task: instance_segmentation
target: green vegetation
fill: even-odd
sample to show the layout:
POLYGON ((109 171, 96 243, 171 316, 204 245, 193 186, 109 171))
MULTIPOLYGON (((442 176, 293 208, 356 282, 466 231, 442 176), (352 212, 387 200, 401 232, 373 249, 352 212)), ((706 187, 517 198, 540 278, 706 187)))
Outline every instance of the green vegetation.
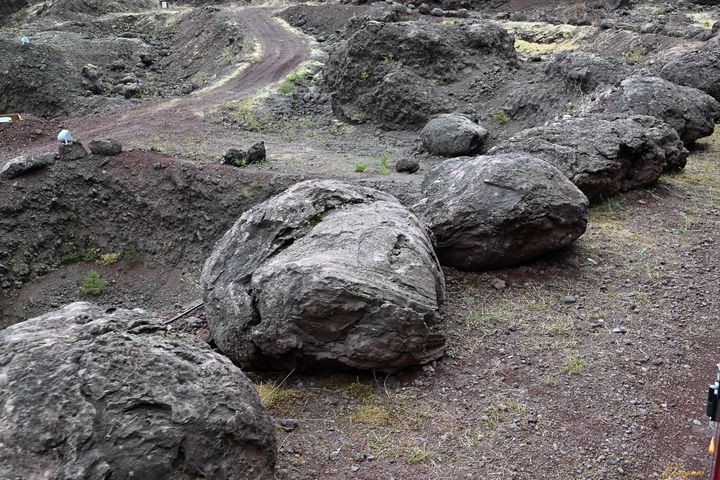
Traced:
POLYGON ((138 251, 134 245, 130 245, 124 250, 122 257, 123 262, 130 267, 137 266, 141 261, 138 251))
POLYGON ((72 264, 77 263, 81 260, 81 255, 77 252, 71 252, 61 257, 60 262, 61 265, 68 265, 72 264))
POLYGON ((81 288, 81 292, 94 295, 99 295, 103 293, 107 286, 107 282, 95 271, 90 271, 85 277, 81 288))
POLYGON ((379 167, 379 171, 381 175, 388 175, 389 173, 388 163, 389 159, 389 154, 387 153, 383 153, 380 157, 379 167))
POLYGON ((363 162, 356 162, 355 166, 354 167, 354 171, 357 173, 362 173, 366 171, 368 167, 368 164, 363 162))
POLYGON ((83 260, 86 262, 92 262, 98 259, 99 254, 97 250, 98 249, 86 249, 83 254, 83 260))
POLYGON ((303 77, 302 69, 296 68, 279 82, 278 91, 282 94, 286 95, 291 93, 295 90, 296 86, 296 82, 303 77))
POLYGON ((510 120, 510 118, 505 110, 500 109, 495 111, 494 111, 491 116, 492 116, 493 120, 500 125, 502 125, 507 124, 510 120))
POLYGON ((567 374, 578 374, 582 373, 586 370, 588 366, 587 361, 584 357, 576 356, 569 356, 564 359, 564 363, 563 372, 567 374))

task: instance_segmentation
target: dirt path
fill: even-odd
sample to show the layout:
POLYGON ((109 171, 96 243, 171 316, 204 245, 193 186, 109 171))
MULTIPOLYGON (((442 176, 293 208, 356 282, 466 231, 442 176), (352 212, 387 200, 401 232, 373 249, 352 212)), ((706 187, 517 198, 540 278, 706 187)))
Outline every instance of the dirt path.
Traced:
POLYGON ((187 139, 204 140, 202 138, 227 139, 225 143, 231 144, 238 134, 227 127, 203 121, 202 114, 226 101, 245 97, 279 80, 307 58, 306 46, 303 39, 285 28, 272 16, 273 10, 269 8, 231 9, 236 14, 239 22, 244 23, 260 46, 262 53, 261 58, 247 67, 240 75, 216 88, 200 90, 191 96, 153 101, 120 113, 115 113, 63 118, 61 122, 83 140, 111 137, 123 143, 131 143, 137 139, 158 136, 169 142, 184 143, 187 139))

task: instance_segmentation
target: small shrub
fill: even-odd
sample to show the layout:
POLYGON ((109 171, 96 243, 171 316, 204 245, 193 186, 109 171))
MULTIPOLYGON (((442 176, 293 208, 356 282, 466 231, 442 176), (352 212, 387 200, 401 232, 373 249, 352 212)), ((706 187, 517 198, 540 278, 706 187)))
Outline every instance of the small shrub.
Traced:
POLYGON ((357 173, 362 173, 366 171, 368 167, 368 164, 366 163, 361 162, 357 162, 354 167, 354 171, 357 173))
POLYGON ((510 120, 510 118, 505 110, 501 109, 497 110, 492 113, 492 117, 495 122, 501 125, 507 124, 510 120))
POLYGON ((107 286, 107 282, 95 271, 90 271, 85 277, 81 288, 81 292, 94 295, 99 295, 103 293, 107 286))
POLYGON ((567 110, 569 111, 573 111, 576 107, 574 103, 572 102, 568 102, 566 105, 567 110))
POLYGON ((105 253, 101 255, 100 254, 99 263, 103 265, 108 265, 116 263, 120 260, 120 254, 115 252, 108 252, 110 253, 105 253))
POLYGON ((133 267, 139 264, 141 260, 138 252, 135 246, 131 246, 127 247, 123 254, 122 258, 125 264, 131 267, 133 267))
POLYGON ((81 255, 77 252, 71 252, 61 257, 60 262, 61 265, 68 265, 72 264, 77 263, 81 260, 81 255))
POLYGON ((98 251, 95 249, 86 249, 83 254, 83 260, 86 262, 92 262, 98 259, 98 251))
POLYGON ((388 163, 389 159, 389 154, 387 153, 383 153, 380 158, 379 169, 380 174, 383 175, 388 175, 389 173, 388 163))

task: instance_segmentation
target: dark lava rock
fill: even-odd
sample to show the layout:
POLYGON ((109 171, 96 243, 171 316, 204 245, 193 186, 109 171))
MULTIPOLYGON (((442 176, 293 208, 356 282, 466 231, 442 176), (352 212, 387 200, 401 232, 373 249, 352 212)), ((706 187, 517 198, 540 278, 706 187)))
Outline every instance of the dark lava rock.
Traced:
POLYGON ((193 480, 199 478, 272 479, 276 455, 276 443, 273 425, 250 382, 238 368, 192 335, 175 333, 169 336, 165 327, 140 310, 106 310, 88 303, 74 303, 42 316, 11 326, 0 332, 0 362, 2 366, 0 397, 0 470, 3 478, 37 479, 41 478, 98 480, 110 478, 132 478, 193 480))
POLYGON ((677 131, 680 137, 686 145, 692 145, 697 139, 711 135, 715 128, 715 121, 720 115, 720 103, 708 94, 694 88, 678 85, 658 77, 632 76, 622 81, 619 87, 607 93, 600 98, 593 109, 610 113, 630 113, 654 116, 664 121, 677 131))
POLYGON ((598 116, 574 118, 522 131, 492 150, 492 154, 515 152, 525 152, 546 161, 556 167, 580 189, 591 200, 599 200, 619 192, 651 185, 665 172, 684 168, 688 153, 674 129, 654 117, 634 115, 626 117, 598 116))
POLYGON ((584 194, 553 166, 529 154, 515 153, 494 156, 460 157, 448 160, 434 167, 426 176, 422 184, 423 198, 413 208, 434 233, 437 241, 436 251, 442 264, 466 270, 476 270, 511 266, 530 260, 571 244, 585 231, 587 225, 588 201, 584 194))
POLYGON ((246 212, 218 243, 204 267, 201 279, 209 327, 217 347, 238 364, 263 369, 300 369, 312 367, 334 367, 391 371, 427 362, 440 356, 446 346, 442 320, 438 310, 444 296, 444 278, 433 249, 428 229, 394 197, 376 190, 326 180, 302 182, 246 212))
POLYGON ((248 153, 248 159, 249 163, 257 163, 262 162, 266 160, 266 150, 264 142, 261 141, 251 146, 247 153, 248 153))
POLYGON ((67 144, 61 143, 59 147, 59 154, 60 160, 67 161, 72 161, 81 159, 87 156, 87 152, 81 143, 77 141, 74 141, 67 144))
POLYGON ((423 146, 430 153, 442 156, 451 157, 468 154, 476 150, 484 143, 488 136, 487 130, 461 114, 453 113, 440 115, 430 120, 422 130, 420 135, 423 146))
POLYGON ((90 152, 96 155, 107 156, 112 156, 119 155, 122 151, 122 146, 117 140, 111 139, 104 140, 96 140, 89 143, 90 152))
POLYGON ((55 162, 55 158, 53 154, 41 154, 39 155, 28 155, 15 158, 7 162, 0 171, 0 179, 5 180, 21 176, 33 171, 49 166, 55 162))
POLYGON ((701 49, 691 52, 686 52, 666 64, 659 73, 661 77, 674 83, 695 88, 703 91, 720 101, 720 41, 712 41, 705 44, 701 49))
POLYGON ((420 166, 418 161, 414 159, 410 158, 403 158, 396 163, 395 167, 397 172, 402 173, 407 173, 411 174, 415 173, 419 170, 420 166))
POLYGON ((229 165, 240 167, 248 164, 248 156, 247 152, 241 149, 237 149, 231 148, 226 151, 223 156, 223 163, 229 165))

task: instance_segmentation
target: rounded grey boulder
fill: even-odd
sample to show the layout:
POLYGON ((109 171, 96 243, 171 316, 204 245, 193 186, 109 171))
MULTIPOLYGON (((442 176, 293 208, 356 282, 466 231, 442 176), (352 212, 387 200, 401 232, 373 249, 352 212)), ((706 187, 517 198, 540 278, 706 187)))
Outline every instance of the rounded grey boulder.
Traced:
POLYGON ((10 179, 24 175, 33 171, 47 167, 55 162, 55 158, 53 154, 40 154, 38 155, 29 155, 17 157, 8 161, 0 171, 0 180, 5 179, 5 180, 10 179))
POLYGON ((574 118, 522 131, 492 150, 491 155, 514 152, 524 152, 546 161, 557 168, 568 178, 591 200, 598 200, 620 192, 653 184, 665 172, 684 168, 688 153, 674 129, 654 117, 636 115, 632 116, 595 116, 574 118))
POLYGON ((664 65, 660 73, 660 77, 677 84, 692 87, 704 91, 720 102, 720 39, 707 42, 698 50, 686 52, 664 65))
POLYGON ((214 352, 195 336, 183 334, 168 335, 165 325, 154 322, 141 310, 106 310, 88 303, 74 303, 55 311, 10 327, 0 332, 0 474, 0 478, 15 479, 82 479, 133 478, 187 480, 199 478, 272 479, 276 455, 274 428, 252 385, 241 371, 226 358, 214 352))
POLYGON ((429 232, 416 216, 391 196, 376 190, 329 180, 302 182, 246 212, 218 243, 206 263, 201 277, 209 327, 215 342, 222 351, 238 364, 258 368, 292 368, 337 367, 391 371, 433 360, 443 353, 445 340, 439 308, 444 296, 444 278, 433 249, 429 232))
POLYGON ((622 81, 619 87, 607 93, 598 100, 600 110, 609 113, 630 113, 657 117, 665 122, 675 129, 683 142, 687 145, 692 145, 697 139, 712 135, 715 127, 715 122, 720 118, 720 103, 709 95, 695 88, 678 85, 658 77, 638 76, 632 76, 622 81))
POLYGON ((99 140, 91 141, 89 145, 90 150, 93 154, 97 155, 106 156, 112 156, 119 155, 122 151, 122 146, 117 140, 111 139, 104 140, 99 140))
POLYGON ((552 251, 569 245, 584 233, 587 225, 588 201, 584 194, 557 169, 540 159, 523 153, 514 153, 493 156, 463 157, 448 160, 434 167, 426 176, 422 184, 423 197, 414 209, 418 215, 432 230, 437 240, 436 252, 442 264, 466 270, 476 270, 512 266, 541 256, 552 251))
POLYGON ((422 130, 420 135, 424 148, 430 153, 441 156, 450 157, 468 154, 479 148, 489 136, 486 129, 460 114, 453 113, 439 115, 428 122, 422 130))

